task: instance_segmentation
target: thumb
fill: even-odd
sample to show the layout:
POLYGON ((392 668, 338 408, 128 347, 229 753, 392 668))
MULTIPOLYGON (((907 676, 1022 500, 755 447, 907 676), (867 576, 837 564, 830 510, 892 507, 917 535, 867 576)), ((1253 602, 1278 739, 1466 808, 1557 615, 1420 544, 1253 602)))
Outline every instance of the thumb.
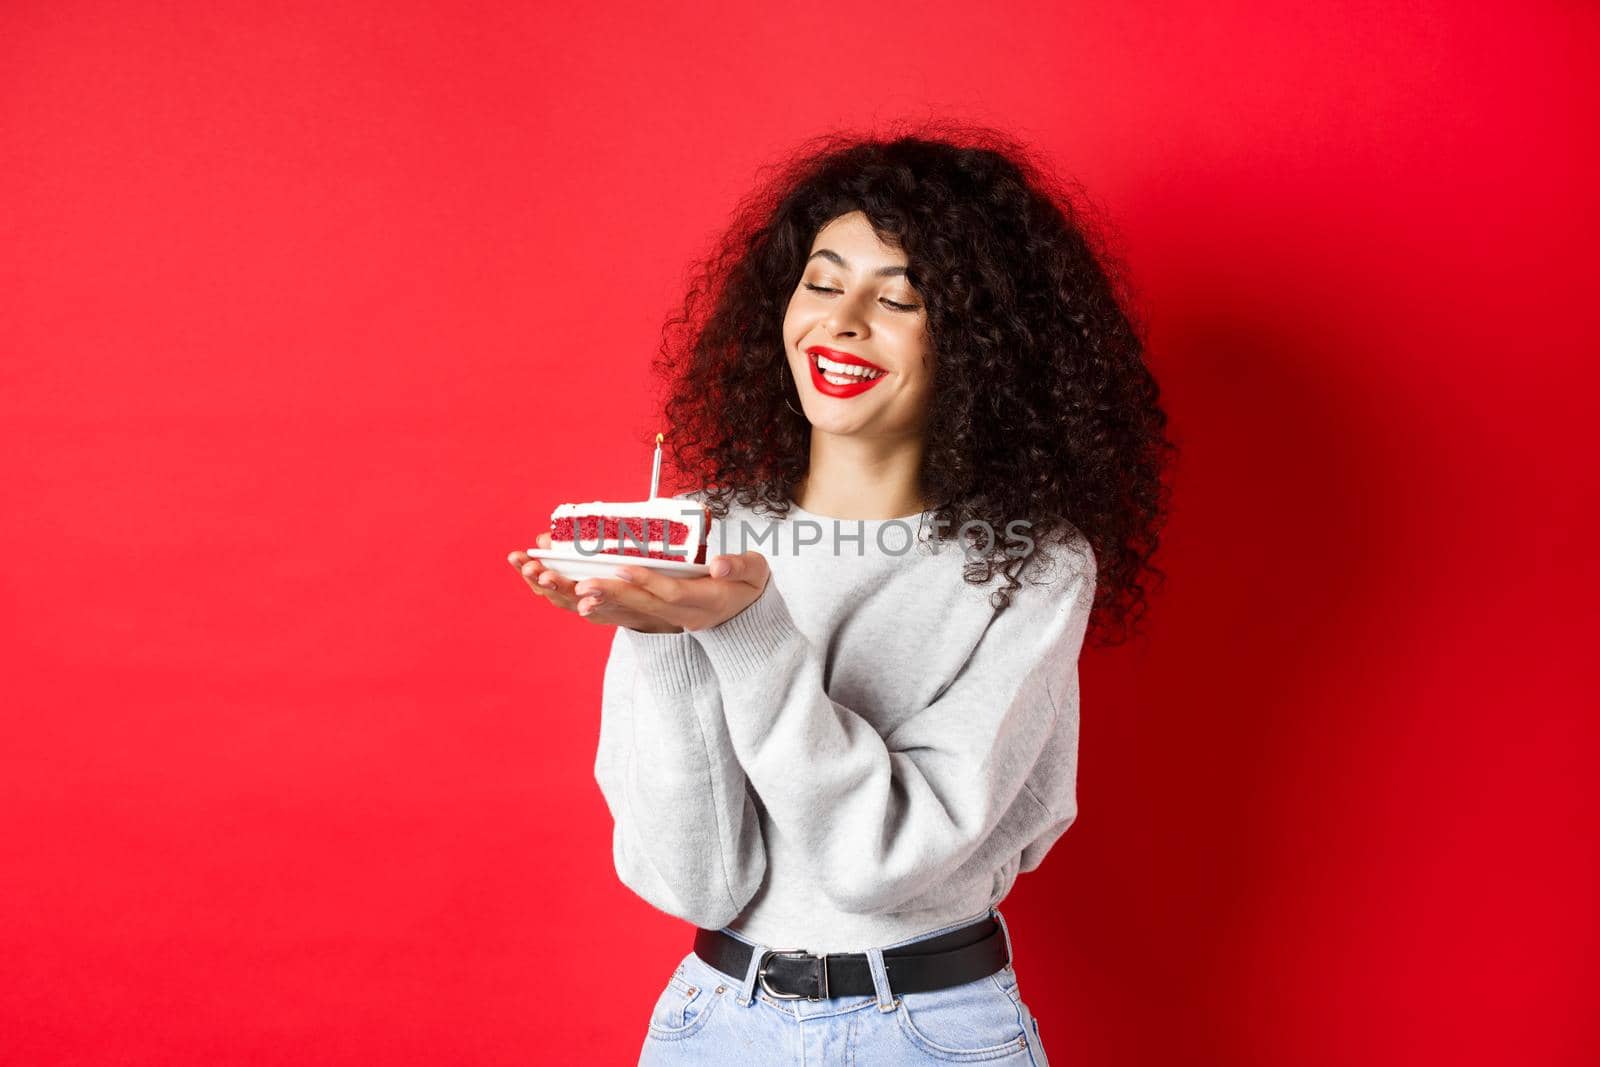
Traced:
POLYGON ((711 576, 744 582, 759 589, 763 588, 769 570, 766 558, 758 551, 752 550, 738 555, 714 557, 711 564, 711 576))

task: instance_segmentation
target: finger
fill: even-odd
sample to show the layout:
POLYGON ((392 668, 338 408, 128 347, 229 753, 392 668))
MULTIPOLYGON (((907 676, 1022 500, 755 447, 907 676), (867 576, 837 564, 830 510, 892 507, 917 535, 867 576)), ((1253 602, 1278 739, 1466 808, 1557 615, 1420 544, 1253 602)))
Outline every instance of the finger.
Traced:
POLYGON ((572 588, 575 583, 544 567, 538 560, 532 560, 523 567, 523 578, 535 592, 566 610, 575 610, 577 597, 572 588))
POLYGON ((586 578, 574 583, 572 595, 578 599, 590 598, 597 604, 614 604, 623 609, 635 611, 647 606, 649 602, 649 595, 635 589, 625 582, 610 579, 586 578))
POLYGON ((530 561, 523 569, 524 574, 531 577, 543 589, 555 591, 568 596, 573 596, 572 586, 576 583, 574 579, 566 578, 543 561, 535 559, 530 561))
POLYGON ((736 581, 754 585, 759 584, 764 574, 765 559, 757 551, 749 551, 741 554, 713 556, 709 563, 710 576, 723 580, 736 581))
POLYGON ((525 581, 538 592, 542 587, 539 580, 543 574, 547 573, 543 564, 539 560, 525 560, 518 569, 525 581))
POLYGON ((756 589, 763 589, 770 574, 770 566, 766 557, 758 551, 752 550, 730 558, 733 562, 732 576, 756 589))
POLYGON ((578 598, 548 586, 542 586, 537 589, 538 594, 554 605, 566 611, 576 611, 578 598))
POLYGON ((559 608, 577 613, 580 599, 571 589, 575 582, 564 578, 547 568, 542 561, 528 556, 525 552, 515 551, 508 555, 508 561, 515 567, 532 590, 559 608))
POLYGON ((651 618, 614 600, 607 594, 596 592, 585 595, 579 595, 574 606, 577 613, 593 622, 611 625, 617 625, 623 622, 637 623, 651 618))
POLYGON ((551 534, 547 531, 537 535, 535 539, 535 544, 521 553, 526 559, 530 553, 541 550, 548 550, 551 546, 551 534))
POLYGON ((536 560, 526 560, 519 568, 519 573, 525 583, 536 593, 543 595, 548 591, 538 582, 543 572, 543 566, 536 560))
POLYGON ((680 627, 684 625, 679 615, 682 610, 662 601, 651 593, 619 578, 613 579, 586 578, 575 585, 574 594, 580 598, 589 598, 610 612, 619 613, 624 617, 618 623, 637 628, 658 627, 664 624, 680 627))
POLYGON ((645 632, 655 633, 664 632, 660 629, 663 619, 633 611, 614 603, 604 602, 597 605, 592 603, 592 598, 585 598, 579 601, 578 613, 590 623, 608 626, 625 626, 645 632))
POLYGON ((659 626, 661 620, 632 611, 616 603, 604 601, 597 605, 592 603, 592 598, 583 598, 578 603, 578 611, 581 615, 586 604, 589 610, 584 616, 589 622, 601 625, 618 626, 626 626, 643 629, 659 626))
POLYGON ((616 582, 621 583, 619 595, 625 595, 625 590, 635 590, 646 595, 646 602, 658 602, 670 605, 689 603, 692 599, 692 580, 675 578, 652 569, 640 567, 620 567, 616 573, 616 582))

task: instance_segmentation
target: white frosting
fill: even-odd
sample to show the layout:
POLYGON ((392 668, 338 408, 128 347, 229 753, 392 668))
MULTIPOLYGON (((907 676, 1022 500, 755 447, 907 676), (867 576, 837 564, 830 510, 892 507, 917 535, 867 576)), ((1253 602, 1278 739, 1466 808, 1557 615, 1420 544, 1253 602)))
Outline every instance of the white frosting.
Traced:
POLYGON ((657 497, 646 501, 620 502, 592 501, 585 503, 572 503, 559 505, 551 514, 552 522, 559 518, 593 514, 622 517, 670 518, 675 521, 689 522, 684 513, 693 512, 691 517, 702 515, 702 506, 693 501, 669 497, 657 497))
MULTIPOLYGON (((597 501, 561 504, 551 514, 552 527, 558 519, 585 516, 602 516, 620 519, 631 518, 659 519, 680 523, 688 527, 686 543, 673 545, 662 539, 649 539, 646 550, 660 550, 693 558, 699 546, 707 537, 705 509, 695 501, 669 497, 659 497, 644 501, 618 502, 597 501)), ((637 547, 642 539, 625 538, 603 541, 605 551, 615 547, 637 547)), ((585 551, 594 551, 597 539, 581 539, 585 551)))

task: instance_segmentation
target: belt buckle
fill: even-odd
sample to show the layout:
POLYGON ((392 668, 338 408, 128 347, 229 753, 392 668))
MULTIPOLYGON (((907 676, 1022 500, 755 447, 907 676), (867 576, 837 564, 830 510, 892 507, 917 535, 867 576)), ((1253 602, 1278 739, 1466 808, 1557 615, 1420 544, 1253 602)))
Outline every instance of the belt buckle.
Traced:
POLYGON ((757 972, 758 982, 763 990, 776 999, 806 999, 812 1001, 825 999, 829 996, 826 962, 827 954, 814 955, 800 948, 789 950, 766 950, 759 959, 757 972), (788 993, 775 990, 767 983, 767 960, 774 956, 797 958, 813 957, 818 961, 820 977, 820 995, 814 996, 802 993, 788 993))

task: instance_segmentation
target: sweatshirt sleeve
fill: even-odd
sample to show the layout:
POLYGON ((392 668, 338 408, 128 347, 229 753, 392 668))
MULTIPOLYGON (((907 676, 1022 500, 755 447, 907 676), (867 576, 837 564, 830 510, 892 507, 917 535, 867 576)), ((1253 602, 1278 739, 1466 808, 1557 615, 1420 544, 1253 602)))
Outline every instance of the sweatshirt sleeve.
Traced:
POLYGON ((1052 692, 1074 673, 1093 597, 1093 557, 1086 566, 1045 585, 1022 584, 1008 608, 993 617, 965 664, 933 702, 882 736, 860 713, 831 699, 824 688, 823 659, 810 640, 796 628, 773 575, 757 600, 738 615, 714 627, 692 632, 718 675, 732 744, 776 832, 795 840, 808 857, 823 892, 842 911, 861 914, 890 912, 954 873, 993 833, 1045 752, 1060 713, 1052 692))
POLYGON ((648 634, 618 626, 604 673, 600 734, 594 773, 614 822, 613 861, 620 880, 654 907, 707 929, 719 929, 734 919, 758 889, 766 870, 766 854, 747 780, 729 742, 716 677, 702 650, 688 634, 648 634))

